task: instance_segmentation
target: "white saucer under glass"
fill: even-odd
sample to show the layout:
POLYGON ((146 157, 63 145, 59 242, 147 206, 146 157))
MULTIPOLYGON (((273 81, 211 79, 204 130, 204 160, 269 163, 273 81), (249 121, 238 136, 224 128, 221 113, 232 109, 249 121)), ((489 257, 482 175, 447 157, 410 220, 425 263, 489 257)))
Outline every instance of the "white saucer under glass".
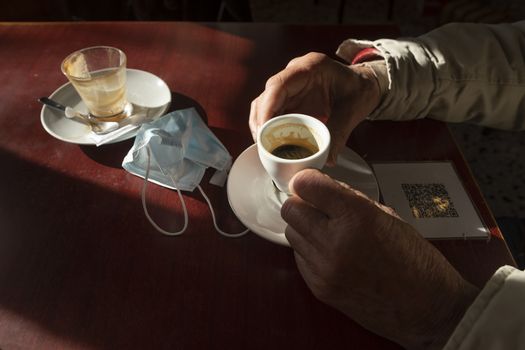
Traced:
MULTIPOLYGON (((127 69, 126 85, 127 87, 127 98, 128 102, 142 110, 147 109, 150 116, 153 119, 162 115, 167 111, 171 102, 171 93, 169 88, 165 82, 154 74, 145 71, 134 69, 127 69)), ((92 145, 95 144, 92 137, 93 133, 90 127, 86 125, 70 119, 66 118, 63 112, 55 110, 43 105, 41 112, 41 122, 44 128, 49 134, 58 139, 67 142, 78 144, 92 145)), ((87 113, 87 108, 72 85, 69 82, 61 86, 50 95, 50 98, 62 104, 73 108, 83 113, 87 113)), ((134 137, 138 130, 134 129, 114 140, 111 143, 122 141, 134 137)))

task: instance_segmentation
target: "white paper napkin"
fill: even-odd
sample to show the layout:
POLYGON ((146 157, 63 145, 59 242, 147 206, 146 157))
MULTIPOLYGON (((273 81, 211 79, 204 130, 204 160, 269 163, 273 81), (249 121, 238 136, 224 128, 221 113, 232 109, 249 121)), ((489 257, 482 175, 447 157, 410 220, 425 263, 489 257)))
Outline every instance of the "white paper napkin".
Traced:
POLYGON ((98 134, 91 132, 88 137, 90 140, 94 142, 97 147, 115 140, 119 138, 140 128, 141 125, 129 124, 116 129, 116 130, 106 134, 98 134))

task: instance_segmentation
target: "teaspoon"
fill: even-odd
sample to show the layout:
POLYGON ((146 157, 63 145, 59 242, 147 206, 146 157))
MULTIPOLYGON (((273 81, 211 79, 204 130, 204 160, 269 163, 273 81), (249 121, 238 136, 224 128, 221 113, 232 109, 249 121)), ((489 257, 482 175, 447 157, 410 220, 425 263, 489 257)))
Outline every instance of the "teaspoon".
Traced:
POLYGON ((119 128, 119 123, 115 122, 111 122, 99 121, 89 115, 83 114, 77 111, 70 107, 65 106, 47 97, 42 97, 37 100, 47 106, 63 111, 66 117, 66 118, 74 120, 90 126, 93 132, 97 134, 105 134, 113 131, 119 128))

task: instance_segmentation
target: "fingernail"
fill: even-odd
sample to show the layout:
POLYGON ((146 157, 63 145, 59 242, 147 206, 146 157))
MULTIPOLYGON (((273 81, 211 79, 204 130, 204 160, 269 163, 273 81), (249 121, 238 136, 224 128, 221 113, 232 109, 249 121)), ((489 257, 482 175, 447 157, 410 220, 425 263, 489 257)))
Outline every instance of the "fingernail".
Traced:
POLYGON ((290 180, 288 184, 288 191, 291 193, 289 194, 294 194, 293 185, 294 180, 295 176, 294 174, 290 180))
POLYGON ((257 142, 258 128, 258 126, 256 126, 254 131, 253 131, 252 135, 254 142, 257 142))

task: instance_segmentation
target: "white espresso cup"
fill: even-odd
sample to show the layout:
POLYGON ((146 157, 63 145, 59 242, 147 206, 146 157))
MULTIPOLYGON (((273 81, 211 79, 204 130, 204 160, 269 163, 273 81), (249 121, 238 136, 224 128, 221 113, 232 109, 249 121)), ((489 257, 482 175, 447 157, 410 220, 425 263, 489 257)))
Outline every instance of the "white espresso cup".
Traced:
POLYGON ((288 186, 291 179, 297 172, 307 168, 314 168, 319 169, 323 168, 327 160, 330 146, 330 134, 325 124, 316 118, 307 115, 294 113, 280 116, 270 119, 259 128, 257 136, 257 147, 260 160, 264 168, 280 191, 290 193, 288 186))

